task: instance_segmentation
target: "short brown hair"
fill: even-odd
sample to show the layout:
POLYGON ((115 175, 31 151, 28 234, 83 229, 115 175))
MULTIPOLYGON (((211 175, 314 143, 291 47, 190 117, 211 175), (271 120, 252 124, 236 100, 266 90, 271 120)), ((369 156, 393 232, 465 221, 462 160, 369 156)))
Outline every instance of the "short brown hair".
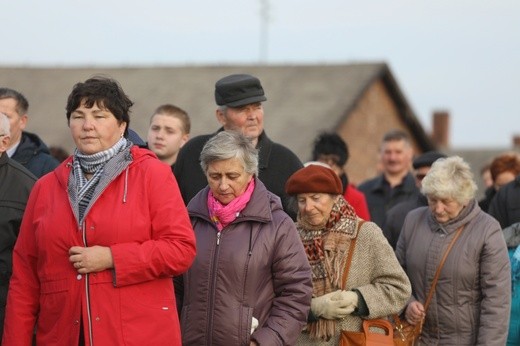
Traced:
POLYGON ((512 172, 515 176, 520 174, 520 159, 518 154, 514 153, 504 153, 494 158, 490 165, 490 171, 493 182, 501 173, 508 172, 512 172))
POLYGON ((165 104, 158 107, 154 112, 150 119, 150 123, 156 114, 169 115, 174 117, 180 120, 182 124, 182 129, 185 134, 189 134, 191 129, 191 124, 190 119, 186 111, 181 108, 171 104, 165 104))

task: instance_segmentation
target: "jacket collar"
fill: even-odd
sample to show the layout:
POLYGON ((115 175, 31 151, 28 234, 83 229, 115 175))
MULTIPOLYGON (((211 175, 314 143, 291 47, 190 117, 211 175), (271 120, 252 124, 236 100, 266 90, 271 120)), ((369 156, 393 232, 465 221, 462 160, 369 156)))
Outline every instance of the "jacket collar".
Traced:
MULTIPOLYGON (((400 187, 404 192, 411 193, 415 191, 416 189, 415 181, 413 176, 409 171, 406 176, 405 176, 400 184, 395 187, 400 187)), ((385 179, 384 174, 381 174, 375 178, 375 182, 373 186, 372 191, 375 191, 384 190, 385 186, 385 184, 388 184, 385 179)))
MULTIPOLYGON (((237 218, 232 224, 244 221, 255 221, 265 223, 272 221, 272 211, 276 209, 282 209, 281 203, 279 198, 268 192, 264 184, 255 176, 255 188, 249 202, 237 218)), ((207 203, 207 196, 209 192, 209 186, 207 186, 196 194, 187 206, 190 216, 202 218, 211 223, 207 203)))
POLYGON ((464 207, 458 216, 444 224, 439 224, 433 216, 433 214, 429 210, 428 221, 429 227, 434 231, 439 231, 444 233, 449 234, 456 231, 460 227, 468 223, 478 215, 481 210, 476 199, 472 199, 465 208, 464 207))

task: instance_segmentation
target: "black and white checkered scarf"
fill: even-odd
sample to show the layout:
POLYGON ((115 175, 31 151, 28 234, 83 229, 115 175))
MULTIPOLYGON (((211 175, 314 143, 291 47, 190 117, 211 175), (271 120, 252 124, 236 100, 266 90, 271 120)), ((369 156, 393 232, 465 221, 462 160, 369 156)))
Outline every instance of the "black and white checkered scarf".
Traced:
POLYGON ((129 152, 132 143, 122 137, 114 146, 104 151, 90 155, 83 154, 76 149, 74 153, 73 166, 68 186, 69 198, 79 224, 82 223, 87 211, 111 180, 121 172, 130 162, 124 158, 129 152), (88 180, 87 180, 84 173, 90 173, 94 175, 88 180))

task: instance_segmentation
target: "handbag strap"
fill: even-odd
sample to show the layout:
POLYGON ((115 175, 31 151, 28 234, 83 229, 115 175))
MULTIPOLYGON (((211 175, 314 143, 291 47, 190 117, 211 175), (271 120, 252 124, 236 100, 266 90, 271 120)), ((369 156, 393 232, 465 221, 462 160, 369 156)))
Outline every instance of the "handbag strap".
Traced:
POLYGON ((458 228, 454 237, 453 238, 450 242, 441 260, 436 272, 433 280, 432 283, 430 291, 424 305, 424 311, 426 312, 428 308, 434 293, 438 279, 439 279, 440 273, 443 266, 453 246, 461 234, 463 229, 464 229, 464 225, 462 225, 462 226, 458 228))
POLYGON ((361 220, 358 224, 356 237, 351 240, 349 247, 349 252, 348 254, 344 272, 342 282, 342 286, 340 288, 345 289, 346 284, 348 276, 349 276, 349 272, 354 251, 357 239, 358 236, 361 229, 362 224, 365 223, 365 220, 361 220))

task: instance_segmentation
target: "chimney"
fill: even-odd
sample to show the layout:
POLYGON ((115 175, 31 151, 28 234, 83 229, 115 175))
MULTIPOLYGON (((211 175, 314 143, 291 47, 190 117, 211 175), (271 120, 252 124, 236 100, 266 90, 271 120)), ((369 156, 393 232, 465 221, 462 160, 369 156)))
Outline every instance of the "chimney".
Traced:
POLYGON ((435 145, 440 149, 449 149, 449 111, 433 111, 433 121, 431 138, 435 145))
POLYGON ((520 148, 520 135, 514 135, 512 139, 513 141, 513 147, 516 148, 520 148))

